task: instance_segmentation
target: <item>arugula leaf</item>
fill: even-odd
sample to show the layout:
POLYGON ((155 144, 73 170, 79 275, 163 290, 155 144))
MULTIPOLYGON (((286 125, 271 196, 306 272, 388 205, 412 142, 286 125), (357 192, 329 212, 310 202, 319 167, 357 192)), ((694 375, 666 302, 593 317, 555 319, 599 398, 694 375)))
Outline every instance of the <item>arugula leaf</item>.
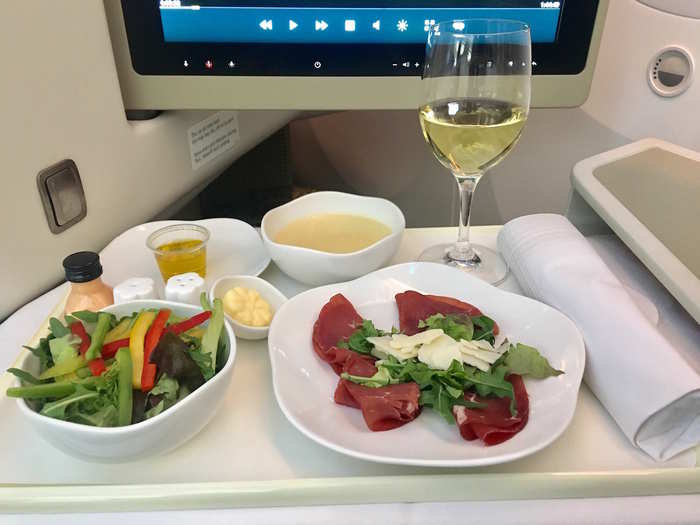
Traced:
POLYGON ((431 383, 429 387, 421 390, 421 395, 419 401, 420 406, 429 406, 438 413, 450 424, 455 424, 453 412, 453 407, 456 405, 466 406, 470 408, 483 408, 483 404, 468 401, 464 399, 462 391, 456 392, 438 380, 431 383))
POLYGON ((502 365, 497 367, 492 367, 487 373, 471 367, 466 367, 465 371, 469 385, 474 387, 478 394, 484 398, 490 395, 498 397, 509 397, 514 400, 514 393, 512 384, 505 379, 505 376, 508 372, 508 368, 502 365))
POLYGON ((342 378, 364 386, 376 388, 399 383, 416 382, 421 390, 419 402, 421 406, 428 406, 432 408, 453 425, 454 421, 452 409, 456 403, 474 408, 481 408, 483 404, 469 402, 464 399, 464 390, 468 377, 462 364, 457 361, 453 362, 448 370, 438 370, 432 369, 414 359, 400 361, 390 355, 387 359, 375 362, 378 372, 370 378, 341 374, 342 378))
POLYGON ((49 320, 49 326, 51 333, 54 337, 59 338, 71 333, 69 329, 62 324, 57 318, 51 317, 49 320))
POLYGON ((472 317, 471 319, 474 324, 474 333, 473 340, 485 340, 493 344, 495 343, 495 336, 494 331, 495 325, 495 321, 487 316, 482 315, 472 317))
POLYGON ((54 365, 53 358, 50 351, 49 341, 55 338, 51 334, 49 337, 40 339, 39 345, 35 348, 24 345, 23 348, 27 349, 39 359, 40 363, 40 372, 54 365))
POLYGON ((83 411, 82 403, 80 404, 71 405, 68 410, 70 421, 86 424, 98 427, 112 427, 117 426, 118 412, 117 408, 111 404, 105 404, 100 408, 94 411, 83 411))
POLYGON ((367 341, 367 337, 379 337, 387 334, 383 331, 376 328, 371 320, 365 319, 362 323, 361 327, 351 334, 347 341, 340 341, 335 345, 339 348, 349 349, 361 354, 369 355, 374 347, 371 343, 367 341))
POLYGON ((46 382, 39 379, 28 372, 17 368, 11 368, 6 371, 12 374, 18 378, 23 382, 35 385, 44 384, 42 383, 46 382))
POLYGON ((40 413, 49 417, 60 419, 67 419, 66 410, 70 405, 99 397, 99 393, 89 389, 82 385, 77 385, 76 390, 73 394, 58 400, 45 404, 40 413))
POLYGON ((563 374, 565 372, 553 368, 545 357, 542 356, 536 348, 519 343, 515 345, 511 345, 509 350, 504 357, 504 363, 510 373, 529 376, 538 379, 542 379, 563 374))
POLYGON ((442 329, 444 333, 457 341, 463 339, 471 341, 474 333, 474 325, 470 316, 463 314, 450 314, 446 315, 440 314, 436 314, 424 320, 418 322, 418 328, 442 329))

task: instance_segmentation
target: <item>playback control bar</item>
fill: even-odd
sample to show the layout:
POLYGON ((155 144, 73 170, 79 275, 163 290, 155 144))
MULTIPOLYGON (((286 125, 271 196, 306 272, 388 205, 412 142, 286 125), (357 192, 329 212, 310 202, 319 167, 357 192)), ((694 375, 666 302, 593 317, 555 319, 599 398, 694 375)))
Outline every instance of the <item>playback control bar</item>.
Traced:
POLYGON ((165 42, 222 43, 241 43, 366 44, 415 44, 425 42, 429 28, 437 22, 444 20, 479 18, 501 18, 519 20, 530 24, 533 42, 547 43, 555 41, 560 13, 559 2, 545 3, 553 7, 527 8, 315 8, 201 6, 169 4, 163 1, 159 7, 165 42))

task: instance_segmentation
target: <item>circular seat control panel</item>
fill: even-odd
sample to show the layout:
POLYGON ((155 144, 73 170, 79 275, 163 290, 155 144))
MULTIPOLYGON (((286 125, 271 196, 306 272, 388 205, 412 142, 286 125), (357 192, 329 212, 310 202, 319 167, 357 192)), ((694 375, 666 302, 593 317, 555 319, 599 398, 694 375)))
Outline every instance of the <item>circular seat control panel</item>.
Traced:
POLYGON ((650 86, 654 92, 663 97, 671 97, 679 95, 686 91, 692 83, 694 70, 694 62, 692 57, 688 51, 680 47, 674 46, 663 48, 654 56, 649 65, 648 72, 648 78, 650 86))

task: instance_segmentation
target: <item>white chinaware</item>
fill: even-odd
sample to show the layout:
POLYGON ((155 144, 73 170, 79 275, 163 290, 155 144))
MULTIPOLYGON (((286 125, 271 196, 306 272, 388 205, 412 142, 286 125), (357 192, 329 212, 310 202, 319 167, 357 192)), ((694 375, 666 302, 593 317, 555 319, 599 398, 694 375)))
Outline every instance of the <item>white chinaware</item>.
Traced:
MULTIPOLYGON (((192 393, 162 413, 143 422, 123 427, 101 428, 51 418, 33 411, 23 399, 17 400, 22 415, 42 438, 67 453, 83 459, 111 462, 122 462, 164 453, 181 445, 197 434, 216 414, 224 399, 231 382, 236 352, 236 341, 230 326, 224 321, 223 335, 228 355, 224 366, 216 375, 192 393)), ((119 317, 127 315, 145 308, 168 308, 179 317, 187 318, 202 311, 201 307, 156 300, 142 300, 111 306, 103 309, 119 317)), ((19 367, 38 376, 39 360, 31 353, 27 354, 19 367)), ((15 386, 20 386, 19 380, 15 380, 15 386)))
MULTIPOLYGON (((258 275, 263 272, 270 262, 270 258, 259 234, 253 227, 243 221, 227 218, 216 218, 189 222, 208 228, 211 236, 207 244, 207 265, 205 282, 208 289, 218 277, 224 275, 258 275)), ((134 276, 151 277, 156 284, 158 295, 163 293, 164 283, 153 254, 146 246, 146 240, 150 234, 164 227, 183 223, 183 221, 156 221, 133 227, 116 237, 100 254, 102 261, 119 261, 119 265, 105 264, 103 278, 106 283, 114 285, 134 276)))
POLYGON ((386 264, 398 250, 405 227, 405 219, 400 209, 391 202, 385 199, 361 196, 338 192, 318 192, 301 197, 270 211, 263 217, 261 228, 263 241, 272 259, 284 273, 303 283, 315 286, 349 280, 366 274, 386 264), (383 223, 391 229, 391 234, 363 250, 344 254, 337 254, 277 243, 273 240, 281 229, 294 220, 311 215, 325 213, 362 215, 383 223))
MULTIPOLYGON (((225 276, 218 279, 209 291, 209 299, 211 303, 216 298, 223 299, 224 295, 231 289, 238 286, 258 291, 263 299, 269 303, 273 313, 273 318, 276 313, 287 300, 287 299, 279 290, 269 283, 261 278, 249 276, 225 276)), ((268 336, 269 326, 263 327, 256 327, 250 326, 240 323, 226 314, 226 317, 233 327, 234 334, 242 339, 255 340, 265 339, 268 336)))
POLYGON ((573 418, 585 363, 585 352, 582 337, 573 322, 553 308, 528 298, 500 290, 459 270, 437 264, 416 262, 386 268, 350 282, 317 288, 303 293, 285 303, 273 319, 268 338, 274 389, 279 406, 290 422, 309 438, 335 451, 368 461, 407 465, 442 467, 473 467, 508 462, 533 454, 555 441, 566 429, 573 418), (378 328, 386 330, 398 325, 398 313, 394 295, 408 290, 453 297, 475 305, 499 324, 501 331, 509 340, 535 346, 563 375, 542 380, 524 378, 530 401, 530 419, 522 431, 502 444, 486 447, 479 441, 464 441, 455 425, 451 425, 430 409, 425 409, 417 419, 397 429, 384 432, 372 432, 367 427, 359 410, 334 404, 333 397, 339 378, 315 353, 312 346, 312 329, 320 310, 335 293, 342 293, 354 305, 361 316, 373 320, 378 328))

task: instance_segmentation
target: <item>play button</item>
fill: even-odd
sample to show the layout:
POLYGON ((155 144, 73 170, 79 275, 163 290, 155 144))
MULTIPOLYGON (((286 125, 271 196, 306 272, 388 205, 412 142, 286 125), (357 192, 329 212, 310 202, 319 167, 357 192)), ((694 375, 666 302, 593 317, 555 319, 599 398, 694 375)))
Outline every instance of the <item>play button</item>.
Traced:
POLYGON ((295 30, 298 26, 298 22, 297 24, 294 20, 289 20, 289 30, 291 31, 295 30))

